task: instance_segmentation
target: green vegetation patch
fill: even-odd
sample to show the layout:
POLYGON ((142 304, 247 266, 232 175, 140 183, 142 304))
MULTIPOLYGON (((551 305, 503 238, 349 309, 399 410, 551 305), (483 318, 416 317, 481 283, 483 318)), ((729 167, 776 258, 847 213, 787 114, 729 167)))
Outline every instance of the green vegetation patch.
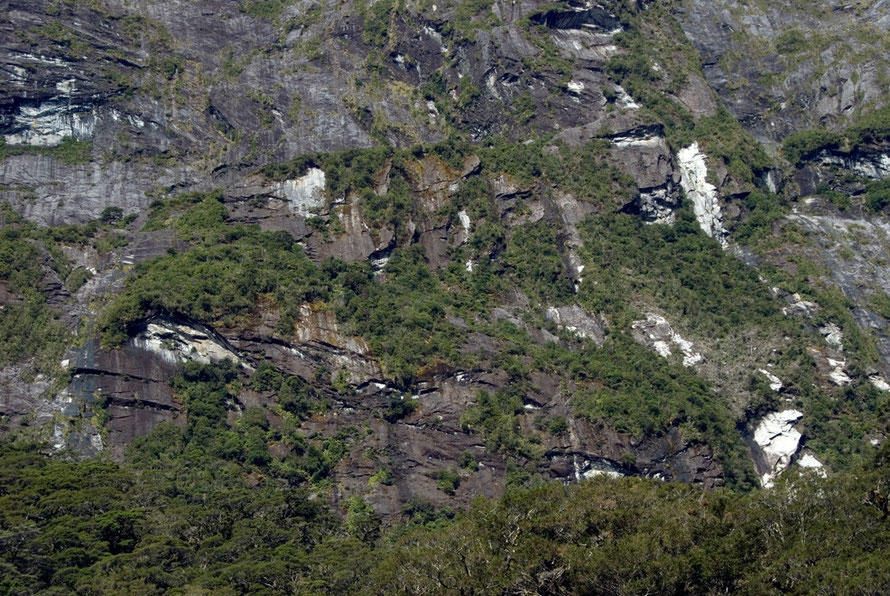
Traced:
POLYGON ((388 376, 408 385, 424 366, 433 366, 438 361, 453 363, 461 361, 458 349, 462 342, 463 333, 448 321, 449 303, 446 288, 430 271, 420 246, 413 245, 394 252, 386 267, 383 280, 375 280, 366 266, 341 267, 336 279, 343 292, 337 310, 338 320, 348 323, 349 327, 367 340, 373 352, 383 359, 388 376))
POLYGON ((510 493, 501 500, 478 502, 470 512, 442 528, 414 528, 391 546, 371 576, 375 586, 402 585, 406 593, 421 593, 432 576, 459 593, 543 593, 588 594, 593 593, 832 592, 854 582, 858 589, 881 592, 890 587, 882 558, 890 554, 890 525, 883 502, 888 492, 885 462, 832 481, 820 481, 812 475, 792 478, 773 489, 747 498, 720 491, 708 493, 680 484, 626 479, 614 481, 599 479, 567 487, 555 483, 510 493))
POLYGON ((8 145, 4 138, 0 135, 0 160, 17 155, 44 155, 53 157, 67 165, 83 165, 89 163, 92 158, 92 142, 87 140, 77 140, 72 137, 64 137, 59 145, 52 147, 47 147, 28 145, 8 145))
POLYGON ((890 103, 866 114, 859 116, 844 132, 834 132, 820 129, 800 131, 791 134, 784 140, 782 146, 785 157, 793 164, 799 164, 811 159, 823 151, 837 151, 848 153, 855 151, 866 145, 882 143, 890 139, 890 103))
POLYGON ((559 252, 559 244, 556 224, 540 222, 533 224, 527 224, 514 230, 507 248, 501 259, 506 273, 514 279, 527 296, 537 298, 541 304, 565 303, 570 301, 574 293, 573 282, 569 277, 559 252))
POLYGON ((487 30, 499 22, 491 9, 495 0, 459 0, 455 9, 453 17, 449 20, 443 30, 446 35, 453 35, 458 39, 475 41, 476 32, 480 30, 487 30))
POLYGON ((279 19, 282 12, 287 5, 283 0, 247 0, 241 4, 240 10, 253 18, 257 18, 276 21, 279 19))
POLYGON ((523 432, 520 416, 523 412, 522 394, 525 387, 515 383, 511 388, 497 391, 493 393, 482 391, 478 393, 475 405, 464 412, 461 418, 461 424, 464 428, 480 433, 485 437, 487 449, 493 452, 499 452, 533 461, 539 460, 545 452, 540 444, 540 438, 534 433, 523 432))
POLYGON ((342 323, 368 341, 375 354, 382 358, 390 377, 409 384, 421 367, 438 360, 455 361, 461 335, 445 319, 447 300, 444 285, 430 272, 419 245, 394 251, 383 279, 375 279, 368 264, 348 264, 333 260, 319 266, 311 262, 289 234, 261 232, 256 226, 226 225, 226 210, 217 192, 209 195, 185 195, 155 204, 149 222, 153 228, 165 222, 193 244, 184 253, 172 253, 139 265, 128 279, 125 291, 107 307, 98 320, 104 346, 113 346, 126 339, 128 327, 154 314, 174 315, 224 326, 243 326, 260 307, 260 300, 276 305, 281 313, 278 330, 285 338, 291 335, 303 303, 330 301, 342 323))
POLYGON ((583 225, 582 234, 585 244, 583 255, 587 264, 581 298, 592 312, 616 313, 623 323, 640 314, 632 310, 635 304, 653 302, 668 313, 682 318, 694 331, 703 336, 721 336, 752 325, 786 327, 779 306, 763 283, 759 281, 757 271, 722 250, 716 242, 704 235, 687 207, 679 212, 674 227, 645 224, 631 215, 618 214, 589 219, 583 225))
POLYGON ((99 249, 109 236, 117 237, 107 226, 95 221, 85 225, 48 228, 39 228, 15 213, 7 202, 0 205, 0 282, 13 298, 0 309, 0 364, 5 365, 20 362, 33 356, 35 371, 56 374, 61 355, 72 338, 61 320, 61 314, 50 308, 43 292, 44 279, 53 273, 68 286, 69 291, 76 291, 90 276, 85 269, 74 267, 63 254, 60 243, 68 243, 86 245, 91 241, 99 249))
MULTIPOLYGON (((101 315, 99 322, 103 345, 114 346, 125 339, 128 326, 154 314, 169 314, 229 326, 241 325, 262 296, 272 299, 282 311, 282 329, 287 329, 287 322, 295 322, 301 304, 326 298, 330 287, 328 280, 287 233, 264 233, 253 227, 242 226, 222 227, 216 232, 191 228, 193 235, 203 231, 210 240, 183 253, 169 254, 139 265, 128 279, 126 288, 101 315)), ((200 219, 206 214, 199 210, 192 221, 200 219)))

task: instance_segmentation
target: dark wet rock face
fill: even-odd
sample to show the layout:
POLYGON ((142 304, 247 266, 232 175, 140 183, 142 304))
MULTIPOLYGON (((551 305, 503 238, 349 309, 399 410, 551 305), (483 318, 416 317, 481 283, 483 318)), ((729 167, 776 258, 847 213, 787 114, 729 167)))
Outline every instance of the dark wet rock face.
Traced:
POLYGON ((601 8, 577 9, 568 11, 555 9, 536 14, 531 19, 533 23, 543 25, 551 29, 563 30, 570 29, 583 29, 587 28, 607 32, 611 32, 622 27, 618 18, 601 8))
POLYGON ((151 351, 129 343, 117 350, 107 351, 99 349, 95 341, 90 341, 83 348, 73 351, 69 361, 71 382, 64 393, 72 399, 69 408, 83 408, 85 413, 93 413, 100 403, 110 418, 106 426, 108 446, 113 452, 122 450, 133 438, 147 434, 160 422, 175 420, 182 407, 174 401, 169 382, 176 372, 175 364, 158 357, 151 351))

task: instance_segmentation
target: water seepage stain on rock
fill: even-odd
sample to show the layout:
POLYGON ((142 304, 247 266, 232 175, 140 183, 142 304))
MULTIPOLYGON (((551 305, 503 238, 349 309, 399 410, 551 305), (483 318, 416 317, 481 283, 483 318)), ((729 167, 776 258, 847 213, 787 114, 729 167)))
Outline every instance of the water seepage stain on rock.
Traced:
POLYGON ((551 29, 563 30, 582 29, 592 29, 597 31, 610 33, 620 31, 622 27, 620 22, 616 16, 601 8, 567 10, 553 9, 533 15, 531 19, 532 23, 543 25, 551 29))

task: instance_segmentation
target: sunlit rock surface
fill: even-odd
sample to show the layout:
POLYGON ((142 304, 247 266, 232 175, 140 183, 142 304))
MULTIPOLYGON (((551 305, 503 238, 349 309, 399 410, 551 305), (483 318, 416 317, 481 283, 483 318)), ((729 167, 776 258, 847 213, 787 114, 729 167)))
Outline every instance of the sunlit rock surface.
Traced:
POLYGON ((650 313, 645 320, 635 321, 632 326, 635 338, 642 343, 648 345, 661 356, 667 358, 671 356, 674 350, 679 351, 682 357, 683 366, 691 367, 703 362, 704 358, 701 353, 697 351, 693 343, 684 338, 672 328, 671 324, 662 316, 650 313))
POLYGON ((794 427, 795 423, 803 417, 803 413, 796 410, 790 409, 768 414, 759 422, 754 433, 754 441, 762 450, 766 465, 766 471, 761 474, 761 485, 769 488, 778 474, 790 465, 792 458, 797 452, 802 435, 794 427))
POLYGON ((726 243, 727 232, 723 225, 721 208, 716 187, 708 181, 708 169, 705 155, 701 151, 697 142, 679 151, 677 155, 678 165, 680 170, 682 187, 687 197, 692 202, 696 218, 705 233, 722 244, 726 243))

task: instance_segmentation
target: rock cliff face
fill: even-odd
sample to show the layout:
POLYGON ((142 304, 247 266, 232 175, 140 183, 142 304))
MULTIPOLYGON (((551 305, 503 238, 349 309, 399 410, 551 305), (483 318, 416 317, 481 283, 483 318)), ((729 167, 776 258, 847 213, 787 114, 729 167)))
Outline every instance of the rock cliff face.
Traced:
MULTIPOLYGON (((444 505, 499 494, 518 460, 528 474, 570 483, 595 475, 635 475, 720 486, 741 467, 756 472, 765 487, 789 464, 830 469, 832 420, 820 420, 826 400, 849 394, 869 404, 890 387, 890 286, 886 214, 863 211, 862 198, 890 174, 889 154, 881 141, 846 152, 828 149, 794 166, 782 160, 776 147, 789 133, 821 125, 840 130, 886 95, 886 63, 866 34, 850 37, 844 31, 886 31, 886 3, 873 1, 859 11, 827 0, 808 10, 795 3, 667 2, 448 2, 390 7, 385 20, 362 3, 306 2, 74 2, 8 1, 0 46, 0 200, 10 205, 0 224, 47 253, 35 292, 69 332, 50 367, 29 352, 5 357, 0 375, 3 430, 40 429, 53 445, 88 456, 107 448, 119 458, 125 446, 163 422, 185 425, 189 409, 170 384, 186 363, 234 363, 245 383, 227 408, 234 422, 248 407, 263 407, 274 426, 290 420, 276 393, 253 388, 247 381, 265 366, 309 384, 328 408, 298 421, 304 437, 351 435, 349 447, 332 472, 334 502, 363 493, 384 516, 395 517, 413 497, 444 505), (261 287, 250 306, 232 316, 209 295, 190 295, 168 308, 163 290, 134 300, 121 346, 99 343, 105 319, 150 265, 236 242, 255 227, 309 259, 330 284, 291 309, 258 263, 243 282, 261 287), (666 246, 688 250, 652 288, 629 271, 589 257, 599 239, 590 224, 613 217, 666 231, 666 246), (673 401, 661 410, 663 428, 621 400, 651 398, 589 354, 606 354, 632 368, 634 349, 672 371, 653 392, 674 396, 679 377, 717 399, 728 424, 701 422, 673 401), (368 299, 368 283, 386 287, 407 268, 398 257, 416 248, 426 273, 452 297, 424 312, 430 293, 365 325, 349 313, 351 294, 368 299), (385 343, 373 331, 404 314, 430 345, 442 320, 453 345, 401 377, 385 343), (761 303, 737 295, 741 316, 709 295, 730 291, 740 274, 720 260, 739 257, 760 276, 761 303), (479 465, 448 494, 438 482, 466 453, 479 465), (716 263, 718 282, 699 288, 689 271, 716 263), (197 231, 215 216, 228 232, 200 238, 197 231), (500 426, 473 418, 481 410, 507 421, 500 426), (383 466, 394 475, 390 484, 371 481, 383 466), (591 269, 630 282, 612 287, 591 269), (856 201, 839 209, 838 192, 856 201), (721 332, 724 314, 737 327, 721 332), (485 410, 489 393, 502 405, 485 410), (700 303, 681 302, 693 290, 700 303)), ((9 318, 26 302, 19 278, 2 270, 0 307, 9 318)), ((886 433, 868 406, 847 415, 881 439, 886 433)), ((432 282, 417 273, 408 289, 431 293, 432 282)), ((642 245, 638 265, 657 261, 642 245)), ((286 271, 294 288, 305 272, 286 271)))
POLYGON ((887 3, 882 1, 855 5, 834 0, 803 5, 789 0, 768 3, 695 0, 676 7, 675 12, 684 31, 701 55, 703 73, 730 111, 759 141, 779 142, 791 132, 820 125, 843 126, 845 118, 863 106, 882 102, 886 87, 886 64, 879 49, 886 36, 888 22, 887 3))

